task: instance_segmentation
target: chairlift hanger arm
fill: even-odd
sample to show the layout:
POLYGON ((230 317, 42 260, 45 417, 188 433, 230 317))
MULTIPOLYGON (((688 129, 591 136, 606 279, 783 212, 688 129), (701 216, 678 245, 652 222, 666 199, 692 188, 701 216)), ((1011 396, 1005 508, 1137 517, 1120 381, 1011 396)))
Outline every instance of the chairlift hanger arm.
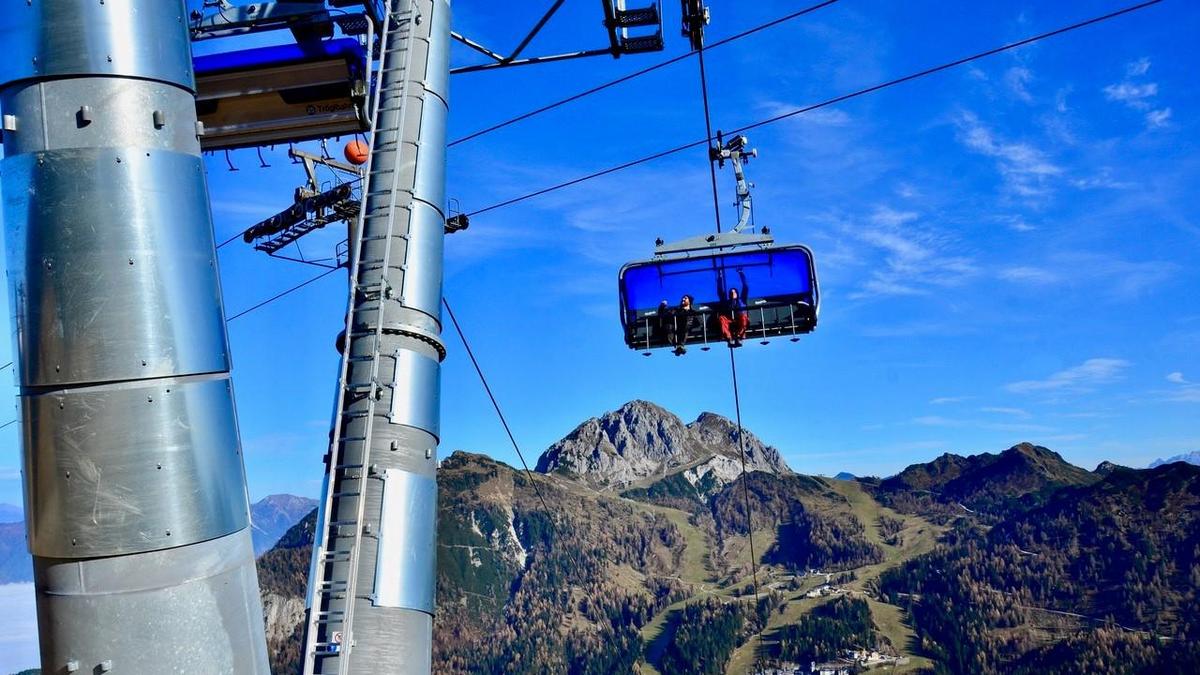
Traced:
POLYGON ((553 55, 533 57, 511 61, 501 61, 492 63, 458 67, 450 70, 452 75, 510 67, 530 65, 568 60, 595 56, 608 55, 612 53, 608 48, 604 48, 553 55))
POLYGON ((290 158, 302 160, 306 163, 311 161, 352 175, 356 177, 361 178, 364 172, 363 168, 351 165, 332 158, 328 158, 301 150, 294 148, 290 148, 288 154, 290 158))
POLYGON ((738 135, 724 143, 722 133, 717 131, 718 146, 710 149, 710 159, 722 167, 727 159, 732 163, 736 181, 736 190, 737 204, 740 210, 738 223, 730 232, 739 233, 749 224, 752 213, 752 199, 750 191, 751 184, 747 181, 744 170, 744 165, 752 157, 757 157, 757 150, 746 148, 749 142, 747 137, 738 135))
POLYGON ((566 0, 555 0, 552 6, 548 9, 531 30, 506 59, 509 62, 516 60, 523 51, 564 3, 566 0))
POLYGON ((459 33, 452 31, 450 36, 455 40, 474 50, 487 56, 497 62, 504 62, 506 57, 459 33))
POLYGON ((610 41, 609 48, 584 50, 553 55, 518 58, 565 2, 565 0, 555 0, 535 25, 507 56, 486 47, 480 43, 457 33, 450 33, 455 40, 492 59, 492 63, 471 65, 451 69, 451 75, 508 67, 553 62, 595 56, 608 55, 618 59, 620 55, 663 50, 662 17, 656 4, 643 8, 627 9, 612 0, 602 0, 605 14, 605 25, 610 41), (632 36, 628 35, 629 28, 656 27, 653 34, 632 36))

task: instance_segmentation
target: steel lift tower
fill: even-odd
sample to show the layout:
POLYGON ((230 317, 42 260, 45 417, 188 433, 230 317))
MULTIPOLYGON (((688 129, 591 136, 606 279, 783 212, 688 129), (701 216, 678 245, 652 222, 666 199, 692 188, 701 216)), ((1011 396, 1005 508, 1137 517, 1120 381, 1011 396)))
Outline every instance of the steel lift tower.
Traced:
POLYGON ((309 582, 309 604, 304 647, 304 673, 429 673, 431 666, 436 548, 436 448, 438 443, 440 361, 446 356, 440 335, 443 236, 445 225, 445 135, 449 76, 450 8, 448 0, 388 0, 379 42, 380 64, 372 113, 371 147, 356 238, 351 247, 350 291, 331 447, 309 582))
POLYGON ((211 674, 268 675, 264 628, 249 528, 248 501, 229 370, 230 362, 204 171, 201 161, 187 20, 183 0, 31 0, 8 4, 0 16, 0 92, 4 153, 0 174, 12 309, 15 316, 28 539, 34 561, 42 667, 44 673, 211 674))

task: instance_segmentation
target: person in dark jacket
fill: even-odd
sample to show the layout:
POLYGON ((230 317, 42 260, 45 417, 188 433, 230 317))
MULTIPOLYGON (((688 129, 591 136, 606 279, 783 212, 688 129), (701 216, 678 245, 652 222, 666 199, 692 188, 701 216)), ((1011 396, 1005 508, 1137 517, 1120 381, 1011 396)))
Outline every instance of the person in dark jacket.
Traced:
POLYGON ((737 272, 741 281, 741 290, 735 287, 725 290, 722 283, 721 294, 722 300, 719 306, 718 320, 721 333, 730 348, 740 347, 747 331, 749 324, 749 317, 745 300, 749 293, 748 285, 744 272, 739 268, 737 272))
POLYGON ((680 305, 669 312, 670 321, 667 326, 667 342, 676 348, 672 351, 677 357, 686 353, 686 345, 689 333, 696 322, 695 314, 692 308, 693 299, 691 295, 685 293, 681 298, 680 305))

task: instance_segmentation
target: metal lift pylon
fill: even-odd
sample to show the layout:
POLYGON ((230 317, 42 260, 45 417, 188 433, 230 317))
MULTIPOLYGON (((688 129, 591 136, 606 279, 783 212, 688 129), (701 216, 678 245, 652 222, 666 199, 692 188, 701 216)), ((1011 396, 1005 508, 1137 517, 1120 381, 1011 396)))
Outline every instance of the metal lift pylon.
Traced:
POLYGON ((310 573, 303 659, 305 675, 365 673, 429 673, 431 664, 436 548, 436 448, 438 441, 440 363, 446 352, 440 339, 445 148, 450 20, 447 0, 389 0, 380 39, 380 60, 371 115, 373 125, 362 207, 351 248, 349 299, 334 420, 310 573))
POLYGON ((268 675, 269 669, 249 522, 248 501, 230 374, 230 359, 195 105, 192 62, 183 0, 43 0, 8 4, 0 15, 0 101, 5 156, 0 166, 10 285, 16 334, 29 550, 33 556, 42 672, 147 675, 172 673, 268 675))

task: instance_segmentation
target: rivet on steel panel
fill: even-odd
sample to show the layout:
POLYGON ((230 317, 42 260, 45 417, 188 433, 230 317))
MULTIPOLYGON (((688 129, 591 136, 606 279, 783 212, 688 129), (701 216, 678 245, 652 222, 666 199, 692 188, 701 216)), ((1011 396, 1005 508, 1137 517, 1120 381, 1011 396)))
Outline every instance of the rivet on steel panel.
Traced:
POLYGON ((89 125, 93 120, 91 107, 87 105, 82 105, 77 113, 77 126, 82 127, 89 125))
POLYGON ((155 110, 153 113, 153 123, 156 129, 162 129, 166 124, 165 113, 161 110, 155 110))

